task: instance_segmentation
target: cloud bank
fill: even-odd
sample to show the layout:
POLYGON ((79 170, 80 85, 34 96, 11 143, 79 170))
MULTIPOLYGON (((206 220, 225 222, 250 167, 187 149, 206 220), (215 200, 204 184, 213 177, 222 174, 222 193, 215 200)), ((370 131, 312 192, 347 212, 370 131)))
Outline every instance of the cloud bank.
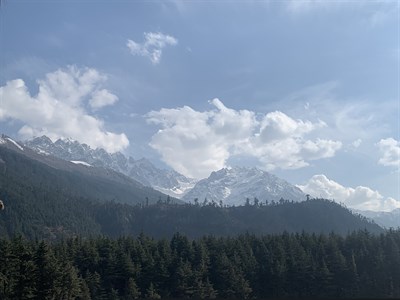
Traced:
POLYGON ((150 59, 153 64, 157 64, 160 62, 163 48, 169 45, 174 46, 179 42, 175 37, 158 32, 157 33, 149 32, 144 34, 145 41, 141 44, 129 39, 128 39, 126 44, 130 51, 132 55, 137 55, 146 57, 150 59))
POLYGON ((385 139, 381 139, 377 144, 378 147, 382 155, 383 156, 379 159, 378 163, 384 166, 389 166, 400 167, 400 142, 392 138, 387 138, 385 139))
POLYGON ((383 211, 390 211, 397 208, 400 208, 400 201, 390 197, 386 198, 382 196, 379 192, 368 187, 358 186, 355 188, 345 187, 334 181, 329 179, 324 175, 315 175, 304 185, 297 185, 303 192, 309 194, 314 197, 320 197, 328 199, 332 199, 338 202, 341 202, 350 208, 362 210, 383 211))
POLYGON ((341 142, 317 138, 313 140, 307 136, 311 133, 315 133, 327 124, 321 121, 314 123, 307 121, 293 119, 282 112, 277 111, 268 113, 260 118, 254 112, 246 110, 235 110, 228 108, 218 99, 213 99, 210 103, 214 108, 208 111, 198 112, 187 106, 173 109, 162 109, 158 111, 152 111, 146 115, 148 122, 158 125, 162 128, 153 136, 150 145, 160 153, 163 161, 179 172, 185 175, 198 178, 204 178, 211 172, 226 166, 227 159, 236 155, 244 155, 256 158, 266 169, 271 170, 276 168, 293 169, 308 166, 310 161, 334 156, 336 151, 342 147, 341 142))
POLYGON ((98 109, 115 103, 119 98, 107 90, 102 88, 102 84, 106 81, 107 77, 94 69, 88 68, 79 69, 75 66, 70 66, 65 69, 60 69, 54 72, 46 74, 45 78, 37 81, 39 89, 37 95, 32 96, 29 92, 27 87, 22 79, 8 81, 5 86, 0 87, 0 121, 17 120, 25 124, 19 131, 20 136, 25 139, 45 134, 52 139, 69 137, 89 145, 94 148, 101 147, 110 152, 122 150, 128 146, 129 142, 125 134, 117 134, 105 130, 103 121, 90 114, 85 108, 85 104, 94 109, 98 109))

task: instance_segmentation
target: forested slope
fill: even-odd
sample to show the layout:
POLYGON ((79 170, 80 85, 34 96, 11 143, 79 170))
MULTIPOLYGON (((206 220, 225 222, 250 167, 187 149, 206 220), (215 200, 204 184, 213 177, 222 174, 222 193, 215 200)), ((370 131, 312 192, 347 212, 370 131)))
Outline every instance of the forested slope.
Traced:
POLYGON ((344 237, 339 235, 289 234, 258 236, 247 234, 232 238, 217 238, 209 236, 193 241, 177 233, 170 239, 155 240, 141 234, 138 238, 125 238, 67 239, 60 243, 28 242, 18 238, 11 240, 0 239, 0 299, 96 299, 177 298, 269 299, 320 298, 400 298, 400 231, 389 231, 380 235, 372 235, 363 230, 344 237))

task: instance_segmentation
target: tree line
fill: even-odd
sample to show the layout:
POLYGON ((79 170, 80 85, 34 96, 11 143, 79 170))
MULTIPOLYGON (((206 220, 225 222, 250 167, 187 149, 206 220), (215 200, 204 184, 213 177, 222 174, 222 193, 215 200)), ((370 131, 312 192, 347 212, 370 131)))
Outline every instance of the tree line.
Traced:
POLYGON ((358 231, 345 236, 334 234, 286 233, 260 236, 245 234, 234 237, 205 236, 192 240, 178 232, 169 239, 154 239, 142 234, 135 237, 122 237, 115 239, 102 236, 90 238, 74 237, 54 243, 24 240, 21 236, 10 239, 0 239, 0 299, 130 299, 145 298, 156 299, 165 298, 228 299, 325 298, 354 298, 361 297, 390 298, 400 297, 400 230, 391 230, 378 235, 371 234, 367 231, 358 231))

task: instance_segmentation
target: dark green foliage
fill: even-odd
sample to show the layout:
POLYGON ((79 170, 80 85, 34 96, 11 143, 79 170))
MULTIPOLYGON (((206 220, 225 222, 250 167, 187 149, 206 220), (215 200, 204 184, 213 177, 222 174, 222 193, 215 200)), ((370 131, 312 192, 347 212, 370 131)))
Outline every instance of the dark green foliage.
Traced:
POLYGON ((51 244, 43 242, 25 240, 20 237, 10 240, 0 239, 1 260, 0 267, 0 299, 136 299, 144 297, 151 299, 176 298, 210 299, 217 298, 233 299, 320 298, 400 298, 400 231, 391 231, 378 235, 372 235, 365 231, 354 232, 344 237, 340 235, 288 234, 258 236, 247 234, 232 238, 219 238, 207 236, 191 241, 181 234, 176 234, 169 240, 154 240, 142 234, 135 239, 126 237, 114 240, 102 237, 87 239, 74 238, 51 244), (82 260, 82 253, 91 253, 96 259, 82 260))
POLYGON ((156 238, 170 238, 175 232, 179 232, 191 238, 197 238, 207 234, 218 236, 235 236, 242 233, 249 232, 256 234, 281 233, 285 231, 290 233, 304 231, 308 232, 323 233, 335 232, 343 235, 355 230, 367 230, 372 233, 382 233, 383 229, 361 217, 353 214, 345 208, 331 201, 320 199, 311 200, 297 203, 285 201, 280 204, 258 206, 222 207, 211 205, 169 205, 164 203, 147 206, 137 206, 133 207, 119 204, 106 204, 96 207, 96 221, 100 224, 103 234, 114 237, 121 235, 137 235, 142 232, 156 238))

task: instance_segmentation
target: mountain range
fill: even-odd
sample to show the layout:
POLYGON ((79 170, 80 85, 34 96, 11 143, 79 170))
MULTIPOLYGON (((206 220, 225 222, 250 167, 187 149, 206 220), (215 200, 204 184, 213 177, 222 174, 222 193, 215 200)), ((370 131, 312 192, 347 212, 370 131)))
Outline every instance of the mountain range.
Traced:
POLYGON ((156 168, 148 159, 144 158, 136 160, 131 157, 127 157, 120 152, 110 153, 101 148, 93 149, 89 146, 70 139, 59 139, 54 142, 46 136, 41 136, 25 142, 24 145, 43 155, 51 155, 67 161, 71 161, 77 163, 85 163, 92 166, 110 169, 130 177, 146 186, 150 186, 163 193, 180 199, 187 191, 195 185, 196 179, 188 178, 172 170, 168 170, 156 168))
POLYGON ((198 181, 192 178, 188 178, 174 171, 156 168, 147 158, 136 160, 119 152, 111 154, 100 148, 94 149, 85 144, 69 139, 59 139, 53 143, 47 136, 41 136, 25 142, 26 146, 43 155, 52 155, 64 160, 110 169, 128 176, 144 185, 149 186, 163 193, 188 202, 194 201, 196 198, 201 201, 205 200, 218 202, 222 201, 226 205, 243 205, 248 197, 252 201, 255 197, 261 201, 285 199, 297 201, 305 200, 305 194, 298 188, 284 180, 269 173, 256 168, 243 168, 239 167, 227 168, 214 172, 207 178, 198 181))
MULTIPOLYGON (((46 136, 38 137, 23 143, 17 142, 3 135, 0 141, 3 145, 18 151, 23 151, 30 156, 45 162, 50 165, 70 169, 75 165, 78 170, 104 177, 113 178, 114 181, 126 182, 131 180, 146 187, 150 187, 163 193, 153 196, 150 202, 157 198, 165 198, 164 193, 188 203, 201 202, 213 202, 224 205, 243 205, 248 198, 251 202, 255 200, 260 202, 273 201, 279 201, 281 198, 296 201, 306 200, 305 194, 295 186, 267 172, 254 168, 245 168, 241 167, 225 168, 211 173, 209 177, 201 180, 189 178, 172 170, 168 170, 157 168, 146 158, 136 160, 121 153, 108 153, 103 149, 93 149, 87 145, 70 139, 60 139, 54 142, 46 136), (71 162, 65 165, 65 161, 71 162)), ((400 209, 388 212, 354 211, 373 220, 378 224, 387 228, 400 226, 400 209)), ((111 194, 106 191, 104 194, 111 198, 111 194)))
MULTIPOLYGON (((192 237, 198 237, 209 234, 218 236, 235 235, 247 232, 258 234, 307 231, 312 232, 335 232, 343 234, 353 230, 366 229, 373 233, 382 232, 382 228, 366 219, 331 201, 320 199, 297 202, 284 200, 264 202, 264 198, 260 197, 260 201, 249 201, 243 206, 220 205, 213 199, 204 203, 187 204, 144 185, 127 176, 110 169, 94 166, 81 160, 67 161, 48 154, 39 153, 3 135, 0 139, 0 198, 6 208, 0 212, 0 236, 13 236, 16 232, 33 239, 39 238, 54 239, 66 236, 82 235, 89 236, 101 234, 109 236, 134 235, 145 233, 155 237, 170 237, 177 231, 192 237)), ((262 183, 267 180, 284 187, 284 181, 264 174, 256 169, 232 168, 215 172, 202 182, 200 187, 207 186, 209 182, 223 184, 230 187, 239 194, 246 176, 256 186, 257 180, 262 183)), ((223 199, 229 201, 229 195, 223 199)), ((261 190, 255 189, 255 194, 261 190)))

